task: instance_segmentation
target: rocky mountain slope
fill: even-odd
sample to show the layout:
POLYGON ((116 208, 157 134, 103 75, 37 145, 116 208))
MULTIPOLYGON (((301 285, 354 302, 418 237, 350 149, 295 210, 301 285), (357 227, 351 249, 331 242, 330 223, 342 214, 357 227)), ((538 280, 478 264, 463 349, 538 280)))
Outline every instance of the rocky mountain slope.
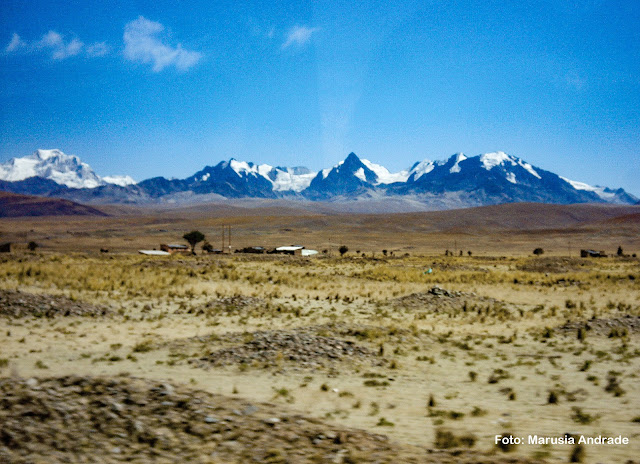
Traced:
POLYGON ((351 153, 337 165, 314 173, 303 167, 276 167, 266 164, 259 165, 233 159, 209 166, 184 179, 150 178, 136 184, 129 176, 100 177, 87 165, 74 156, 68 156, 58 150, 39 150, 26 158, 15 158, 0 166, 0 189, 16 193, 45 195, 92 203, 187 203, 207 200, 241 198, 272 199, 282 198, 306 201, 353 202, 397 202, 410 204, 413 209, 418 205, 428 209, 441 209, 518 202, 534 202, 564 204, 594 203, 634 204, 639 200, 621 189, 594 186, 571 180, 535 166, 515 156, 497 152, 468 157, 460 153, 441 161, 426 160, 414 163, 410 168, 396 173, 351 153))

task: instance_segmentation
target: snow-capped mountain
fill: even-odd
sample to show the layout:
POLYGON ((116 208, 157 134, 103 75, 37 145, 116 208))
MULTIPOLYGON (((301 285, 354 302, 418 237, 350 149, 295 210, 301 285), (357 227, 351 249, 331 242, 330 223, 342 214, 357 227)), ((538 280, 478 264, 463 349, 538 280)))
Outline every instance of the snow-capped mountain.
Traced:
POLYGON ((89 165, 81 161, 77 156, 67 155, 58 149, 48 150, 38 149, 31 155, 20 158, 14 158, 0 165, 0 180, 14 182, 36 177, 50 180, 59 185, 71 188, 95 188, 107 184, 113 184, 123 186, 135 184, 134 180, 129 176, 114 176, 100 177, 93 171, 89 165))
POLYGON ((214 166, 207 166, 202 170, 183 180, 168 180, 161 177, 142 181, 138 185, 148 193, 153 196, 165 195, 178 192, 191 191, 197 194, 216 194, 231 198, 245 197, 268 198, 276 198, 279 194, 296 193, 306 190, 315 174, 303 167, 288 168, 284 167, 276 167, 266 164, 257 165, 252 163, 233 159, 221 162, 214 166))
POLYGON ((100 177, 75 156, 68 156, 58 150, 39 150, 29 157, 13 159, 0 166, 0 189, 17 193, 56 196, 78 201, 96 203, 201 201, 208 198, 285 198, 330 201, 342 201, 391 199, 440 208, 484 205, 511 202, 578 203, 611 203, 634 204, 639 200, 622 189, 614 190, 573 181, 535 166, 521 159, 503 152, 488 153, 469 157, 461 153, 439 161, 426 160, 414 163, 410 168, 394 173, 384 167, 351 153, 341 162, 330 168, 312 172, 303 167, 286 168, 231 159, 205 168, 184 179, 150 178, 135 185, 129 176, 100 177))

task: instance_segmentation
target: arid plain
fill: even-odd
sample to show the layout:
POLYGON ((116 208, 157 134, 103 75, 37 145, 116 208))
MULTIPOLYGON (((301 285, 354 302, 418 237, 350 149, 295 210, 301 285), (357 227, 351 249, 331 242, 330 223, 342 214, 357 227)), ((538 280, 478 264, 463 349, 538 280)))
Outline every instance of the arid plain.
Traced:
POLYGON ((0 458, 17 462, 346 462, 638 462, 640 447, 640 259, 640 207, 517 204, 441 212, 390 214, 350 214, 329 205, 306 206, 276 202, 165 208, 104 207, 109 216, 0 219, 0 242, 15 243, 12 252, 0 256, 0 458), (136 250, 159 248, 160 243, 185 243, 182 234, 199 229, 216 249, 221 246, 223 226, 231 230, 231 247, 299 245, 320 251, 313 257, 233 253, 185 255, 141 256, 136 250), (627 437, 630 443, 616 445, 530 444, 496 447, 495 436, 565 437, 627 437), (606 251, 607 258, 580 258, 580 248, 606 251), (29 241, 39 244, 35 251, 26 250, 29 241))

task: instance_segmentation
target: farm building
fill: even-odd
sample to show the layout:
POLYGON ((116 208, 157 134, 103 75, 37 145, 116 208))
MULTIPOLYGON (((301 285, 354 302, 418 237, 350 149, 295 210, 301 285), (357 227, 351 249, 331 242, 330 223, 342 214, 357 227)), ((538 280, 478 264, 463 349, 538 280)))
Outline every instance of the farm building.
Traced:
POLYGON ((587 249, 582 249, 580 253, 582 258, 591 257, 607 257, 607 256, 604 251, 598 251, 587 249))
POLYGON ((279 254, 286 254, 298 256, 312 256, 318 254, 318 251, 309 249, 305 249, 305 246, 296 245, 291 246, 284 246, 278 247, 272 252, 279 254))
POLYGON ((263 247, 259 246, 250 246, 234 251, 237 253, 247 253, 260 254, 264 254, 267 250, 263 247))
POLYGON ((293 246, 284 246, 278 247, 275 249, 275 253, 281 254, 298 255, 302 255, 302 251, 304 248, 303 246, 295 245, 293 246))
POLYGON ((11 244, 10 242, 6 242, 8 243, 0 244, 0 252, 8 253, 11 252, 11 244))
POLYGON ((161 244, 160 247, 161 250, 171 254, 178 253, 190 253, 190 249, 187 245, 179 244, 161 244))

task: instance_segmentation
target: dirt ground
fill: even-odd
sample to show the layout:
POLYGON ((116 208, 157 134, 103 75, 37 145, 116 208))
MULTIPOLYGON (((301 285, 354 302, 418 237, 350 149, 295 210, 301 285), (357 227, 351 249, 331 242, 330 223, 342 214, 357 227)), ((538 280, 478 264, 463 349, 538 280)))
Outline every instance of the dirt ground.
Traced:
MULTIPOLYGON (((515 249, 493 254, 489 248, 461 257, 415 251, 383 255, 381 246, 357 253, 352 244, 344 258, 334 251, 314 258, 262 255, 215 255, 147 257, 128 252, 108 253, 47 249, 14 252, 0 257, 0 458, 12 462, 173 462, 178 459, 200 462, 464 462, 629 462, 640 457, 640 332, 640 261, 630 256, 599 259, 523 254, 535 244, 531 239, 515 249), (570 437, 628 437, 629 444, 528 444, 529 436, 556 438, 570 437), (496 434, 525 438, 525 444, 496 447, 496 434)), ((101 238, 83 237, 96 248, 101 238)), ((39 232, 44 224, 35 220, 30 228, 39 232)))

